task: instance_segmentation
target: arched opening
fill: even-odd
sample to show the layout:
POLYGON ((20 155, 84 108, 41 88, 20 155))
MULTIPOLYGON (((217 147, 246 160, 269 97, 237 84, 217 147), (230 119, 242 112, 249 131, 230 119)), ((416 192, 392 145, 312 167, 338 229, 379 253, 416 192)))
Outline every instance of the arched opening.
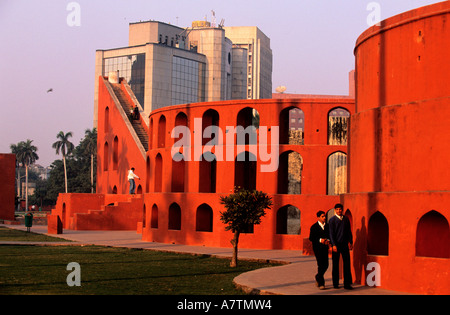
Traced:
POLYGON ((349 220, 351 231, 353 228, 353 217, 351 212, 348 208, 344 213, 344 214, 349 220))
POLYGON ((143 211, 142 224, 142 228, 145 228, 146 226, 146 206, 144 203, 143 207, 143 211))
POLYGON ((279 123, 280 128, 279 131, 279 144, 284 144, 303 145, 304 143, 305 118, 304 113, 302 110, 296 107, 290 107, 285 109, 280 112, 279 123))
POLYGON ((113 148, 113 170, 117 170, 118 169, 119 145, 119 141, 117 135, 114 139, 113 148))
POLYGON ((334 208, 327 210, 326 215, 327 219, 326 220, 327 224, 329 221, 335 214, 334 208))
POLYGON ((208 205, 206 204, 202 204, 197 208, 196 215, 196 231, 211 232, 213 231, 213 212, 212 208, 208 205))
POLYGON ((416 238, 416 256, 420 256, 440 258, 450 258, 450 232, 448 220, 443 215, 436 211, 432 210, 422 216, 417 225, 416 238))
POLYGON ((106 107, 105 110, 104 131, 106 133, 110 132, 109 131, 109 107, 106 107))
POLYGON ((301 185, 302 177, 303 161, 302 157, 299 153, 292 151, 288 151, 281 154, 279 159, 278 176, 278 194, 301 194, 301 185))
POLYGON ((166 119, 164 115, 161 115, 158 125, 158 143, 157 147, 159 148, 163 148, 165 147, 166 131, 166 119))
POLYGON ((112 190, 112 194, 118 194, 118 190, 116 185, 114 185, 112 190))
POLYGON ((236 145, 253 144, 257 144, 257 129, 259 129, 260 116, 257 110, 249 107, 247 107, 241 110, 240 110, 237 116, 236 129, 236 145))
POLYGON ((214 133, 212 133, 211 137, 204 137, 204 133, 206 128, 212 126, 219 126, 219 113, 216 111, 212 109, 207 109, 209 110, 205 111, 202 117, 202 144, 205 145, 207 144, 214 139, 214 141, 209 144, 213 145, 217 145, 218 143, 218 139, 213 138, 214 133))
POLYGON ((241 153, 236 157, 235 162, 235 181, 234 186, 242 188, 249 190, 256 190, 256 179, 257 163, 255 155, 247 151, 241 153))
POLYGON ((153 118, 150 118, 150 122, 149 135, 149 150, 153 149, 153 136, 154 138, 153 129, 153 118))
POLYGON ((146 193, 149 193, 150 191, 150 179, 151 169, 150 158, 151 157, 147 156, 146 163, 146 193))
POLYGON ((181 210, 180 206, 176 203, 174 203, 170 205, 169 210, 169 214, 168 229, 171 230, 181 230, 181 210))
POLYGON ((109 147, 108 142, 105 142, 104 146, 103 159, 103 169, 104 171, 108 171, 109 163, 109 147))
POLYGON ((300 210, 296 207, 291 205, 287 205, 282 207, 277 211, 276 220, 276 234, 299 235, 301 231, 300 216, 300 210))
POLYGON ((136 194, 142 194, 143 192, 143 190, 141 185, 140 183, 137 187, 136 192, 136 194))
POLYGON ((335 108, 329 112, 328 117, 328 145, 347 145, 348 127, 348 122, 350 115, 349 111, 343 108, 335 108))
POLYGON ((162 192, 162 176, 163 162, 161 154, 158 153, 155 159, 155 163, 154 180, 154 192, 162 192))
MULTIPOLYGON (((175 119, 175 127, 180 126, 184 126, 188 127, 188 119, 186 114, 182 112, 178 113, 175 119)), ((175 143, 180 140, 183 136, 183 135, 184 134, 180 133, 177 138, 174 138, 174 143, 175 143)))
POLYGON ((381 212, 377 211, 370 218, 368 222, 367 248, 367 250, 369 255, 388 255, 389 241, 389 227, 388 222, 384 215, 381 212))
POLYGON ((199 192, 204 193, 216 193, 216 182, 217 164, 216 157, 213 153, 209 152, 205 152, 202 156, 199 166, 199 192))
POLYGON ((328 157, 327 166, 327 195, 337 195, 341 194, 346 193, 347 189, 347 155, 342 152, 335 152, 328 157))
POLYGON ((151 228, 153 228, 157 229, 158 227, 158 208, 156 204, 155 203, 152 207, 151 214, 151 225, 150 223, 151 228))
POLYGON ((179 153, 177 153, 173 156, 172 161, 172 170, 171 191, 174 192, 184 192, 185 178, 185 163, 183 154, 179 153))
POLYGON ((62 215, 61 213, 62 217, 62 222, 63 228, 67 228, 66 223, 66 203, 63 203, 62 208, 62 215))

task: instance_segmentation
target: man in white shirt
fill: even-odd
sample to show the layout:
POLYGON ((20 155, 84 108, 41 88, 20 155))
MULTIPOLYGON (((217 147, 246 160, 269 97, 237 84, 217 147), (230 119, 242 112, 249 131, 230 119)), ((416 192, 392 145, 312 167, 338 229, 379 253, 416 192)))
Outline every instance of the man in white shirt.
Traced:
POLYGON ((140 179, 134 172, 134 167, 133 167, 129 170, 128 175, 128 180, 130 184, 129 193, 131 194, 135 194, 135 187, 136 189, 135 180, 133 179, 137 178, 140 179))

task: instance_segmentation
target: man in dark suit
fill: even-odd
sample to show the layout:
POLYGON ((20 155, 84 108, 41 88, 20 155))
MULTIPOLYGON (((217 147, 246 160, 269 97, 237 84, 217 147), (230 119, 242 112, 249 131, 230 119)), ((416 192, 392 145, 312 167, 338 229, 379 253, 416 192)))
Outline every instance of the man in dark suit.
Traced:
POLYGON ((344 288, 349 290, 353 289, 351 285, 352 283, 352 279, 350 261, 350 255, 349 250, 352 250, 353 246, 353 241, 350 222, 348 218, 343 213, 343 204, 336 204, 334 209, 336 214, 329 220, 329 229, 332 248, 332 273, 333 285, 335 288, 339 288, 339 261, 341 254, 343 261, 343 268, 344 288))
POLYGON ((328 245, 330 244, 329 237, 329 228, 326 222, 326 215, 324 211, 318 211, 317 214, 318 221, 311 226, 309 239, 312 243, 313 249, 317 262, 318 267, 318 271, 315 277, 317 284, 321 290, 325 289, 325 284, 324 275, 327 270, 329 265, 328 250, 328 245))

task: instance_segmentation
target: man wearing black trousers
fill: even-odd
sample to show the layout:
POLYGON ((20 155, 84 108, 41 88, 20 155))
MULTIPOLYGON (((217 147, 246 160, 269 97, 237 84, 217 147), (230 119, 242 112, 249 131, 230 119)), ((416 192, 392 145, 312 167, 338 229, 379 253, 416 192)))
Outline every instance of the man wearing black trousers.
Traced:
POLYGON ((329 265, 328 251, 329 239, 329 228, 326 222, 326 216, 324 211, 318 211, 317 214, 318 221, 311 226, 309 239, 312 243, 313 249, 317 262, 318 267, 318 271, 315 277, 317 284, 321 290, 325 289, 325 284, 324 275, 329 265))
POLYGON ((353 289, 351 285, 352 283, 352 279, 350 261, 350 251, 353 247, 353 241, 350 223, 349 219, 343 215, 343 204, 335 204, 335 215, 329 221, 329 225, 330 239, 332 247, 332 276, 334 288, 339 288, 339 263, 340 255, 342 255, 343 262, 344 282, 344 288, 349 290, 353 289))

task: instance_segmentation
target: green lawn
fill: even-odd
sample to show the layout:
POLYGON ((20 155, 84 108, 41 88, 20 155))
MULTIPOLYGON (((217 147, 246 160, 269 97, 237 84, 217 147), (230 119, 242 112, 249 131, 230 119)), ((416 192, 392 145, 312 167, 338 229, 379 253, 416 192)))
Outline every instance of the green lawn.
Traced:
POLYGON ((0 245, 0 294, 41 294, 74 295, 80 294, 91 295, 141 294, 156 295, 218 295, 225 294, 230 295, 243 294, 243 292, 235 288, 232 282, 233 278, 242 273, 250 270, 271 266, 264 263, 240 261, 237 268, 229 268, 230 260, 204 256, 199 256, 122 248, 116 248, 97 246, 54 246, 0 245), (67 265, 72 262, 77 262, 81 268, 81 287, 71 287, 67 285, 66 279, 73 269, 67 270, 67 265))
POLYGON ((0 241, 10 241, 33 242, 71 242, 71 241, 60 238, 47 236, 47 235, 30 232, 7 228, 0 225, 0 241))

